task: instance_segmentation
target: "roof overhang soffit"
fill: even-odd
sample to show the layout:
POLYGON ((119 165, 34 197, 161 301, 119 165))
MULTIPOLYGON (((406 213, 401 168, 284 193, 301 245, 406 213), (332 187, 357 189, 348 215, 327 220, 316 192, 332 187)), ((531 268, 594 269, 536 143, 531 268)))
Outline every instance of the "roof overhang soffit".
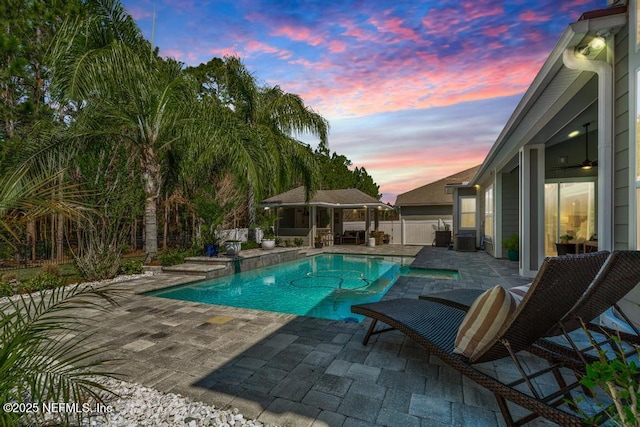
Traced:
POLYGON ((628 22, 626 12, 613 15, 579 21, 568 26, 533 81, 492 147, 475 177, 469 184, 475 185, 494 169, 500 170, 502 166, 509 163, 521 147, 529 143, 546 124, 589 82, 593 74, 566 69, 563 64, 562 55, 567 48, 582 45, 585 39, 593 37, 596 33, 606 31, 613 35, 628 22))

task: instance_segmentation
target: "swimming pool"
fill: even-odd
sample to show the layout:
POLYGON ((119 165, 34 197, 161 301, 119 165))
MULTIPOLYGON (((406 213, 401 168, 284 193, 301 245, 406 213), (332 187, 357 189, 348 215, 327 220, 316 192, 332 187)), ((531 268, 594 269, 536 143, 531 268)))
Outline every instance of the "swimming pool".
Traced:
MULTIPOLYGON (((407 266, 414 258, 323 254, 294 261, 208 280, 145 293, 150 296, 254 309, 337 320, 360 322, 364 317, 350 312, 350 305, 379 301, 401 275, 417 271, 407 266)), ((446 271, 441 277, 447 277, 446 271)))

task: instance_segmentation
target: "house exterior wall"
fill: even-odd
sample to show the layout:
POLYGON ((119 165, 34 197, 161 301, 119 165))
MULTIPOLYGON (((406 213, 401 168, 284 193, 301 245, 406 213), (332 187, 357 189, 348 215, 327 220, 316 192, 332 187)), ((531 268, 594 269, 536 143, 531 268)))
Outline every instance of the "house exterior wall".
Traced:
POLYGON ((497 224, 501 229, 501 233, 503 240, 514 234, 519 234, 519 193, 518 170, 514 170, 513 172, 500 175, 502 182, 502 193, 501 198, 502 202, 501 211, 501 224, 497 224))
POLYGON ((453 205, 425 205, 421 206, 400 206, 400 214, 404 220, 436 220, 440 218, 444 219, 451 220, 453 212, 453 205))
POLYGON ((629 72, 629 26, 625 26, 615 37, 614 72, 614 147, 614 205, 613 209, 614 221, 614 249, 626 249, 630 247, 629 232, 630 161, 630 143, 635 141, 629 130, 630 126, 629 107, 629 79, 635 75, 629 72))

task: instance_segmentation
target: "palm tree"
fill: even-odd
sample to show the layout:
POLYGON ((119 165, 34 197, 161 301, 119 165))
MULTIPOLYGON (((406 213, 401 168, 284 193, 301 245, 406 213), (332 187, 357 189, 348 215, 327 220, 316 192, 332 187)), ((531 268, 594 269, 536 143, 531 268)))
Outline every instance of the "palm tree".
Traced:
POLYGON ((245 182, 248 190, 248 202, 249 224, 255 224, 255 197, 261 195, 265 190, 278 191, 291 184, 292 177, 302 177, 308 196, 313 192, 317 183, 318 172, 313 153, 299 141, 293 138, 293 135, 307 132, 318 137, 323 145, 326 145, 329 125, 323 117, 305 105, 299 96, 284 92, 280 87, 260 86, 239 58, 231 56, 225 58, 221 63, 214 60, 218 91, 217 93, 223 103, 231 106, 238 120, 247 126, 244 137, 228 149, 245 154, 242 164, 247 165, 245 182), (250 155, 258 152, 260 156, 250 155))
POLYGON ((317 187, 319 171, 314 155, 310 148, 293 137, 301 133, 309 133, 319 139, 321 146, 327 146, 329 124, 322 116, 306 106, 301 98, 297 95, 284 92, 279 86, 265 86, 260 90, 257 112, 257 121, 260 140, 265 142, 273 147, 272 152, 276 155, 277 175, 278 179, 272 191, 279 191, 291 185, 292 180, 300 178, 305 186, 308 198, 317 187))
POLYGON ((118 2, 110 0, 97 0, 89 3, 95 5, 87 22, 73 21, 61 33, 54 50, 54 86, 61 100, 77 100, 78 110, 72 129, 74 135, 93 138, 118 138, 130 146, 131 155, 138 159, 142 177, 145 197, 144 224, 145 228, 146 263, 157 257, 157 202, 163 182, 162 157, 174 146, 193 138, 212 140, 211 125, 201 125, 207 113, 196 100, 195 88, 191 80, 187 79, 180 63, 172 60, 163 60, 153 53, 133 21, 118 2))

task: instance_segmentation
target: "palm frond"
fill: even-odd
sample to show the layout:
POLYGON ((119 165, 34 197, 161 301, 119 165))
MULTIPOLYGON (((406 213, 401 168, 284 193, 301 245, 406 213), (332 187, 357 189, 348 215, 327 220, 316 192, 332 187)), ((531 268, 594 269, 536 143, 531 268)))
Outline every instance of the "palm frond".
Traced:
MULTIPOLYGON (((100 357, 103 350, 91 347, 90 336, 87 328, 92 319, 91 315, 106 310, 117 303, 117 299, 123 295, 122 290, 111 288, 96 288, 90 285, 81 284, 8 299, 0 308, 0 399, 4 402, 73 402, 81 404, 90 399, 101 402, 108 391, 95 379, 114 375, 108 368, 108 360, 100 357)), ((15 414, 1 413, 0 424, 9 425, 17 422, 15 414)), ((34 414, 37 419, 41 414, 34 414)))

